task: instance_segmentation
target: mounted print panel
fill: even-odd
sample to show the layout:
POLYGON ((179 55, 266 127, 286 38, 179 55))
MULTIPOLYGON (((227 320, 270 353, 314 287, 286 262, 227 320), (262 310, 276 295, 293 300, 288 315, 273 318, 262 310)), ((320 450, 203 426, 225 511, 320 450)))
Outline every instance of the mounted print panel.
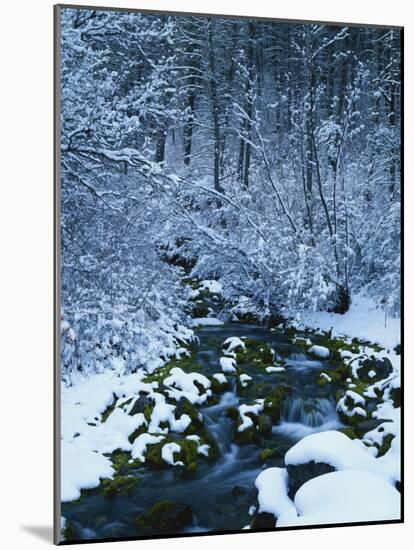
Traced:
POLYGON ((73 543, 402 521, 401 446, 401 184, 402 28, 64 6, 55 7, 56 42, 56 495, 55 542, 73 543))

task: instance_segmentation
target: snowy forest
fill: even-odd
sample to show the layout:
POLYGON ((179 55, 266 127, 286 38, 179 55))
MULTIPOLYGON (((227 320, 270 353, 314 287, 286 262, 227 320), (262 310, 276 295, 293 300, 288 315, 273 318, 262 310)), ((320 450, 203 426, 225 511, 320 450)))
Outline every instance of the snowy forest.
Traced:
POLYGON ((263 529, 297 525, 398 520, 400 512, 399 433, 400 391, 401 29, 200 16, 188 16, 64 8, 60 11, 60 126, 62 461, 62 538, 69 540, 263 529))

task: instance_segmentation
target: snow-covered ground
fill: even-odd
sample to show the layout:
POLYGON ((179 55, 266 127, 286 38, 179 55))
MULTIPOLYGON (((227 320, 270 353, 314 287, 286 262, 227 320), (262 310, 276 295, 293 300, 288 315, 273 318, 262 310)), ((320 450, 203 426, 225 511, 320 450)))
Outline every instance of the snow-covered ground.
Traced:
POLYGON ((378 308, 373 301, 366 297, 359 295, 354 295, 349 310, 344 315, 326 312, 305 313, 295 319, 293 324, 299 328, 307 328, 326 331, 332 330, 332 336, 340 336, 355 337, 359 339, 377 343, 387 348, 393 348, 400 343, 400 326, 401 322, 400 318, 393 318, 385 315, 385 311, 378 308))

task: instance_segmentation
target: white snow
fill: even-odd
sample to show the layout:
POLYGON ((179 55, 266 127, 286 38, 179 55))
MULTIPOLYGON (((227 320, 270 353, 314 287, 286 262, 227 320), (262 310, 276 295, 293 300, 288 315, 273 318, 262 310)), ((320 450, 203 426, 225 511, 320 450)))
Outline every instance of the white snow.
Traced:
POLYGON ((239 379, 240 383, 243 388, 247 386, 252 379, 252 377, 246 374, 241 374, 239 377, 239 379))
POLYGON ((211 376, 221 384, 223 384, 227 383, 227 379, 223 373, 216 373, 211 376))
POLYGON ((61 441, 61 500, 64 502, 75 500, 79 498, 81 489, 91 489, 98 486, 102 478, 112 478, 114 471, 112 467, 111 462, 108 458, 98 453, 88 449, 81 448, 73 442, 61 441))
POLYGON ((236 361, 234 358, 228 357, 221 357, 219 361, 220 363, 221 368, 224 373, 232 373, 236 372, 236 361))
POLYGON ((243 349, 244 350, 246 349, 245 344, 240 338, 236 337, 229 337, 223 342, 222 347, 226 349, 226 353, 235 351, 239 348, 243 349))
POLYGON ((210 379, 199 373, 185 373, 180 367, 175 367, 170 372, 169 376, 164 379, 163 384, 169 388, 167 392, 170 397, 178 401, 183 397, 187 398, 192 404, 202 404, 206 402, 211 393, 209 389, 211 385, 210 379), (205 393, 200 394, 199 388, 194 383, 195 381, 206 390, 205 393))
POLYGON ((224 322, 219 319, 212 317, 205 317, 201 318, 194 318, 194 322, 196 325, 207 326, 217 326, 224 325, 224 322))
POLYGON ((177 443, 171 442, 163 445, 161 452, 161 456, 164 461, 169 464, 173 466, 184 466, 184 463, 181 461, 174 461, 174 454, 181 452, 181 447, 177 443))
POLYGON ((354 295, 349 309, 344 315, 326 312, 312 312, 302 315, 301 319, 295 323, 298 328, 305 328, 318 329, 322 331, 329 331, 332 327, 332 336, 341 336, 356 337, 362 340, 367 340, 382 345, 387 348, 393 348, 400 343, 400 329, 401 319, 388 317, 385 324, 385 315, 384 311, 378 308, 372 300, 361 295, 354 295))
POLYGON ((267 373, 277 372, 281 372, 286 370, 285 367, 279 366, 269 366, 265 368, 265 369, 267 373))
POLYGON ((197 435, 189 435, 185 437, 187 438, 186 439, 194 441, 196 441, 198 445, 197 452, 197 453, 207 457, 209 456, 209 452, 210 446, 207 444, 200 445, 200 437, 197 435))
POLYGON ((215 280, 202 280, 200 284, 200 288, 209 290, 211 293, 216 294, 221 294, 222 292, 222 284, 219 282, 215 280))
POLYGON ((298 516, 292 500, 288 496, 288 478, 286 469, 274 467, 265 470, 260 473, 256 479, 255 485, 259 492, 258 496, 259 512, 265 512, 273 514, 277 519, 277 526, 281 522, 289 522, 293 520, 298 516))
POLYGON ((186 414, 182 414, 177 420, 174 413, 176 407, 161 401, 156 403, 153 409, 150 423, 148 429, 149 433, 168 433, 168 427, 161 428, 160 423, 168 423, 171 430, 178 432, 184 432, 191 423, 191 418, 186 414))
POLYGON ((253 422, 251 418, 246 414, 252 414, 257 415, 264 410, 264 399, 257 399, 254 405, 243 404, 239 406, 239 412, 242 422, 238 427, 238 431, 241 432, 252 426, 253 426, 253 422))
POLYGON ((327 373, 323 372, 320 374, 320 378, 322 378, 326 380, 328 381, 326 382, 331 382, 332 380, 331 378, 327 373))
POLYGON ((379 461, 370 454, 363 443, 359 439, 352 440, 342 433, 337 431, 328 431, 308 435, 292 447, 285 455, 285 465, 291 465, 303 464, 313 461, 329 464, 339 470, 357 470, 376 473, 390 479, 390 477, 384 469, 379 461))
POLYGON ((148 445, 156 444, 163 440, 165 436, 158 436, 152 435, 148 433, 145 433, 138 436, 133 443, 131 454, 133 459, 138 459, 142 462, 145 462, 145 455, 148 445))
POLYGON ((371 472, 355 470, 345 470, 343 471, 329 473, 312 479, 303 485, 295 495, 294 504, 299 515, 296 519, 292 517, 287 518, 283 517, 278 521, 277 526, 321 524, 330 523, 359 522, 396 519, 400 519, 400 494, 391 484, 378 475, 371 472))
POLYGON ((314 345, 309 348, 308 352, 315 357, 316 357, 320 359, 325 359, 329 358, 330 353, 328 348, 322 346, 314 345))

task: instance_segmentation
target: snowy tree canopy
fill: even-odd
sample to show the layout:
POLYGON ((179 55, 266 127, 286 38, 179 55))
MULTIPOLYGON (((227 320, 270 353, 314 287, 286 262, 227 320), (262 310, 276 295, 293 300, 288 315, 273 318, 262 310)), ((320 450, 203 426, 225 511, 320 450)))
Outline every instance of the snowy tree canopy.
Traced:
POLYGON ((185 16, 158 15, 64 8, 61 13, 61 140, 62 334, 63 369, 69 380, 76 371, 94 372, 108 368, 133 371, 158 357, 161 362, 173 354, 181 342, 192 338, 189 320, 189 288, 182 284, 183 277, 219 280, 228 310, 241 304, 258 319, 275 315, 290 316, 302 311, 346 311, 355 293, 366 293, 392 315, 400 312, 400 35, 399 30, 185 16))

